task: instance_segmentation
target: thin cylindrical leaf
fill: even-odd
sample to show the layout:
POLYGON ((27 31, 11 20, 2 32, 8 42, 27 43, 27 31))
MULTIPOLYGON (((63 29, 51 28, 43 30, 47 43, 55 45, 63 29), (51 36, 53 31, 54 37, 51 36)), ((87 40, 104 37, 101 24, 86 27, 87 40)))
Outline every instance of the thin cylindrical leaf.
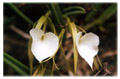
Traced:
POLYGON ((56 11, 54 3, 50 3, 52 4, 49 4, 49 7, 52 14, 54 18, 56 23, 59 24, 61 24, 60 20, 56 11))
POLYGON ((117 5, 116 4, 112 4, 109 8, 102 13, 102 15, 97 19, 103 21, 104 21, 110 17, 115 13, 117 9, 117 5))
POLYGON ((97 13, 101 10, 102 6, 102 4, 100 3, 96 4, 93 4, 92 7, 93 8, 96 10, 91 10, 91 12, 87 14, 86 19, 85 19, 87 22, 92 20, 92 18, 93 20, 96 14, 97 16, 97 13))
POLYGON ((70 12, 64 13, 64 15, 68 16, 73 15, 82 14, 86 13, 82 11, 72 11, 70 12))
POLYGON ((76 11, 81 11, 85 13, 86 13, 85 9, 79 6, 72 6, 74 7, 69 7, 64 9, 63 11, 65 12, 76 11))
POLYGON ((89 24, 85 25, 84 28, 86 30, 87 30, 93 27, 97 24, 102 24, 103 23, 108 19, 114 14, 115 14, 115 13, 117 9, 117 5, 115 4, 113 4, 103 12, 100 17, 97 17, 99 18, 89 24))
POLYGON ((33 21, 32 21, 19 10, 16 6, 11 3, 8 3, 9 6, 22 18, 27 22, 32 25, 34 24, 33 21))
POLYGON ((61 10, 58 3, 57 5, 56 3, 56 8, 55 6, 56 10, 56 11, 61 23, 61 25, 64 25, 64 21, 61 10))
POLYGON ((64 20, 62 14, 62 13, 58 4, 51 3, 50 5, 49 3, 49 7, 54 19, 55 19, 56 24, 59 24, 64 25, 64 20))
POLYGON ((4 62, 7 64, 17 72, 22 75, 28 75, 29 69, 29 68, 14 58, 6 53, 4 53, 4 62))

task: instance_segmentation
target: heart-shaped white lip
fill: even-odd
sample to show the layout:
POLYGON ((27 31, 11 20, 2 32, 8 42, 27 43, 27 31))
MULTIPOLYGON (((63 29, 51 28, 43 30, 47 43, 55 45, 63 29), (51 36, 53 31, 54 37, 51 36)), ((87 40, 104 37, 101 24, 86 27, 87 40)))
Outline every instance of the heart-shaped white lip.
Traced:
POLYGON ((44 32, 42 30, 38 29, 31 29, 30 32, 31 38, 32 36, 32 41, 31 50, 36 59, 40 62, 49 57, 53 56, 57 50, 59 45, 59 39, 58 38, 54 33, 50 32, 44 34, 44 32))
POLYGON ((93 68, 92 67, 94 59, 94 56, 97 55, 98 52, 99 38, 96 34, 90 33, 88 33, 83 36, 82 37, 82 32, 78 32, 80 33, 77 33, 76 39, 76 43, 78 51, 78 53, 82 56, 80 57, 84 58, 91 68, 92 70, 93 68))

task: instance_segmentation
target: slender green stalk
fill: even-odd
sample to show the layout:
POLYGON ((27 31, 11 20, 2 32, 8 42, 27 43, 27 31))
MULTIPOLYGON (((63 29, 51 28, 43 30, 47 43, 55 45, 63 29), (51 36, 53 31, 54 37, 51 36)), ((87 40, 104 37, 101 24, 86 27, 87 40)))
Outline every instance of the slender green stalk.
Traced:
POLYGON ((67 65, 67 69, 69 70, 75 75, 67 59, 65 55, 65 53, 62 46, 60 48, 63 55, 66 63, 67 65))
POLYGON ((22 75, 28 75, 29 69, 29 68, 14 58, 6 53, 4 53, 4 62, 7 64, 17 72, 22 75))
POLYGON ((11 3, 8 3, 8 4, 16 13, 17 14, 27 22, 32 25, 34 24, 33 21, 32 21, 19 10, 16 6, 11 3))
POLYGON ((59 69, 55 62, 55 55, 53 58, 53 63, 56 69, 59 70, 59 69))
POLYGON ((46 16, 48 20, 48 22, 52 31, 57 35, 57 33, 55 27, 55 26, 52 21, 51 18, 50 18, 46 16))
POLYGON ((100 60, 98 54, 97 57, 99 63, 101 67, 102 69, 103 67, 103 66, 100 60))
POLYGON ((94 58, 94 62, 93 62, 97 70, 99 70, 99 68, 98 64, 96 60, 96 58, 94 58))
POLYGON ((87 33, 86 30, 85 30, 80 26, 76 25, 76 28, 80 31, 81 31, 86 34, 87 33))
POLYGON ((32 75, 33 67, 33 61, 34 57, 31 50, 32 38, 30 38, 28 44, 28 53, 29 63, 30 71, 30 75, 32 75))

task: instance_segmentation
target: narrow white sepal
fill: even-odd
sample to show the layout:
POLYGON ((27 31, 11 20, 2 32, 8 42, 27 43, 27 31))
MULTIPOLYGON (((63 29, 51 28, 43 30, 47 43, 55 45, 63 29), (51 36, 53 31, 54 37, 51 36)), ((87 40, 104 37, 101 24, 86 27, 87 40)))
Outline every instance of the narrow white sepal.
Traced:
POLYGON ((98 52, 99 38, 97 35, 92 33, 88 33, 83 36, 82 37, 82 32, 78 32, 76 38, 76 43, 78 51, 78 52, 81 56, 81 57, 85 59, 85 60, 89 65, 91 68, 92 69, 93 69, 92 66, 93 66, 94 56, 97 55, 98 52))
POLYGON ((45 33, 41 30, 37 29, 31 29, 30 32, 31 38, 32 36, 32 41, 31 50, 36 59, 40 62, 49 57, 53 56, 58 48, 59 43, 59 39, 58 38, 54 33, 50 32, 43 34, 45 33))

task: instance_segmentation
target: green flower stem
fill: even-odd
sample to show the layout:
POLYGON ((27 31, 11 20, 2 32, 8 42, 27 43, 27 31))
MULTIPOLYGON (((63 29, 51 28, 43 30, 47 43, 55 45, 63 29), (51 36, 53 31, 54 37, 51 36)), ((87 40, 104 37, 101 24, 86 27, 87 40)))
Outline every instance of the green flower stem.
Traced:
POLYGON ((96 60, 98 59, 94 58, 94 62, 93 62, 97 70, 99 70, 99 68, 98 64, 96 60))
MULTIPOLYGON (((50 14, 50 11, 49 11, 44 15, 40 17, 40 19, 36 22, 37 23, 33 25, 33 28, 41 29, 43 25, 43 24, 47 23, 47 18, 50 14)), ((45 30, 45 29, 44 28, 44 30, 45 30)))
POLYGON ((32 75, 33 67, 33 61, 34 57, 31 50, 32 38, 30 38, 28 44, 28 53, 29 63, 30 71, 30 75, 32 75))
POLYGON ((68 70, 69 70, 75 75, 67 59, 65 55, 65 53, 63 47, 61 46, 60 48, 64 57, 65 61, 67 65, 68 70))
POLYGON ((86 35, 87 32, 81 27, 77 25, 76 26, 79 31, 80 31, 84 32, 86 35))
POLYGON ((4 53, 4 62, 7 64, 13 69, 17 72, 22 75, 28 75, 29 71, 29 68, 14 58, 6 53, 4 53))
POLYGON ((51 29, 56 35, 58 35, 56 31, 55 26, 52 21, 51 18, 50 19, 47 15, 46 17, 47 19, 51 29))
POLYGON ((98 55, 97 54, 97 58, 99 63, 101 67, 102 69, 103 67, 103 66, 98 55))
POLYGON ((64 17, 67 21, 67 25, 71 34, 72 34, 73 41, 74 55, 74 75, 76 73, 77 67, 78 58, 78 54, 76 46, 76 40, 77 30, 76 26, 74 22, 70 21, 69 17, 65 16, 64 17))
POLYGON ((8 3, 9 6, 22 18, 27 22, 32 25, 34 24, 33 21, 32 21, 19 10, 16 6, 11 3, 8 3))
MULTIPOLYGON (((59 46, 62 52, 65 59, 65 61, 67 65, 69 70, 73 72, 71 67, 66 58, 65 55, 64 51, 61 45, 63 37, 65 30, 66 29, 62 29, 59 35, 59 41, 60 39, 59 43, 60 41, 59 46)), ((51 18, 47 17, 48 19, 48 21, 50 25, 52 31, 57 35, 59 34, 56 32, 55 26, 52 21, 51 18)), ((52 71, 51 75, 53 75, 53 68, 52 71)), ((54 61, 53 64, 55 63, 54 61)), ((57 66, 56 67, 57 69, 57 66)))

